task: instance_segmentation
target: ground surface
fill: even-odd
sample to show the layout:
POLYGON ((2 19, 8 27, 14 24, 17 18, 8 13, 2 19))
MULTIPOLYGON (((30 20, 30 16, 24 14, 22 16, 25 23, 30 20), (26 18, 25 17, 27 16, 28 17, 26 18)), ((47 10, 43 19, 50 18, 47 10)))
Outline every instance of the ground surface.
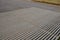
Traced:
POLYGON ((0 39, 3 40, 3 39, 6 40, 13 40, 22 39, 20 40, 25 39, 27 40, 32 39, 30 40, 34 39, 39 40, 40 39, 44 40, 45 38, 46 40, 49 39, 49 40, 52 39, 52 40, 56 39, 57 36, 59 36, 60 30, 60 6, 53 5, 41 3, 32 2, 29 0, 30 1, 25 0, 27 1, 21 0, 0 0, 0 39))
POLYGON ((46 39, 46 40, 49 39, 47 40, 53 39, 51 40, 56 39, 57 35, 58 36, 60 32, 60 13, 58 12, 56 12, 52 11, 39 8, 31 7, 33 8, 29 8, 17 10, 3 13, 0 13, 0 39, 3 40, 3 39, 6 40, 4 39, 9 40, 17 40, 19 39, 23 40, 21 39, 26 40, 30 40, 34 39, 38 40, 43 39, 41 40, 46 39))
POLYGON ((60 12, 60 6, 57 6, 48 4, 40 3, 33 2, 29 0, 0 0, 0 12, 4 12, 5 11, 18 9, 31 7, 36 7, 46 9, 53 11, 57 11, 60 12))

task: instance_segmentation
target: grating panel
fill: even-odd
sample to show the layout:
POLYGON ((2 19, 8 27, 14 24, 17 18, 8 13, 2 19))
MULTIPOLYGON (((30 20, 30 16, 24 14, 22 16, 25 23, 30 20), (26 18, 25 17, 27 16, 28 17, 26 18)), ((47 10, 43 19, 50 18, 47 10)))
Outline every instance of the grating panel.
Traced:
MULTIPOLYGON (((48 31, 44 31, 44 29, 41 29, 41 28, 36 31, 32 32, 25 32, 21 33, 19 32, 11 36, 8 35, 7 37, 2 39, 1 37, 2 37, 4 36, 0 36, 0 39, 1 40, 53 40, 54 39, 55 40, 56 38, 60 33, 60 23, 56 23, 58 24, 53 24, 55 25, 51 27, 56 27, 49 32, 49 29, 48 31)), ((46 26, 49 27, 51 26, 46 26)), ((44 27, 45 27, 45 26, 44 25, 44 27)), ((3 35, 3 34, 2 33, 2 35, 3 35)))

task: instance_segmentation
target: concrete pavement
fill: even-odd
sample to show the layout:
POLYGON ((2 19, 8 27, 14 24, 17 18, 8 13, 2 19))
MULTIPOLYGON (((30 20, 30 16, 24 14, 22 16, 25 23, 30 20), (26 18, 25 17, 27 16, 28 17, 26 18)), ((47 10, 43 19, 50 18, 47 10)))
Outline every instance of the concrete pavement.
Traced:
POLYGON ((49 39, 50 40, 50 39, 55 40, 57 36, 58 37, 60 34, 59 35, 60 31, 60 6, 53 5, 41 3, 31 2, 31 1, 17 0, 0 0, 0 40, 31 40, 29 39, 33 40, 31 39, 37 40, 41 40, 39 39, 44 40, 44 39, 47 40, 49 39))
POLYGON ((8 12, 0 13, 0 40, 33 40, 31 39, 36 40, 41 40, 39 39, 43 40, 44 39, 49 40, 52 39, 50 40, 56 39, 57 35, 58 36, 60 32, 60 24, 59 26, 60 22, 60 13, 58 12, 56 12, 52 11, 39 8, 32 7, 32 8, 21 9, 13 11, 8 12))

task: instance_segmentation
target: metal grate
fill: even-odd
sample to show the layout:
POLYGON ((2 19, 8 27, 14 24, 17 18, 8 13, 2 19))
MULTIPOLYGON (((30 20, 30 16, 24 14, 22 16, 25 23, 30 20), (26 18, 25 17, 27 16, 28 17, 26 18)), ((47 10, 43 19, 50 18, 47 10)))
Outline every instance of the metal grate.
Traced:
MULTIPOLYGON (((4 40, 2 39, 7 40, 55 40, 56 38, 60 33, 60 23, 54 24, 53 22, 53 24, 42 26, 44 27, 39 27, 41 28, 36 31, 28 32, 22 32, 24 33, 20 32, 22 33, 19 32, 11 36, 8 35, 7 37, 3 38, 3 36, 0 36, 0 40, 4 40)), ((3 34, 2 33, 2 35, 3 35, 3 34)))

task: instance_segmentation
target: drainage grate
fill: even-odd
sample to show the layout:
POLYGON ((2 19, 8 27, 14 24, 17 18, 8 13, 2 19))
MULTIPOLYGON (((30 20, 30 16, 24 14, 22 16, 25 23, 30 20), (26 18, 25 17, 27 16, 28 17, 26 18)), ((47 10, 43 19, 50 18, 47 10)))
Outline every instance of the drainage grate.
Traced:
MULTIPOLYGON (((60 23, 56 24, 45 25, 44 27, 42 27, 36 31, 29 32, 25 32, 21 33, 20 32, 15 34, 11 36, 9 36, 3 39, 6 40, 55 40, 56 38, 60 33, 60 23)), ((0 40, 2 40, 2 38, 0 38, 0 40)), ((1 37, 3 37, 2 35, 1 37)))

